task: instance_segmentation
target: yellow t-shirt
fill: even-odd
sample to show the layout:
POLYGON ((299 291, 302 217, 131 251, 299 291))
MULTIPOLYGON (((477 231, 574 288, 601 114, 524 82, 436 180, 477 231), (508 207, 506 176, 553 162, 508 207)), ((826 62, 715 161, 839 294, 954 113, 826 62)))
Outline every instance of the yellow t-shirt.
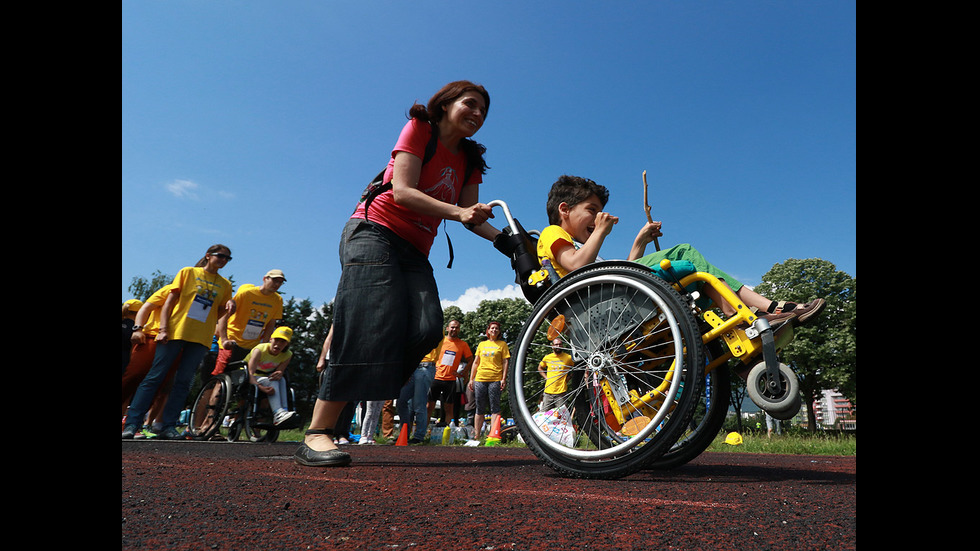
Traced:
POLYGON ((550 353, 543 358, 539 364, 541 368, 546 368, 546 384, 544 392, 548 394, 560 394, 567 391, 567 383, 568 375, 574 363, 573 358, 568 354, 563 352, 561 353, 550 353))
POLYGON ((435 363, 436 359, 439 348, 441 345, 441 341, 439 346, 438 345, 423 358, 420 363, 422 362, 426 362, 435 363))
POLYGON ((172 313, 169 327, 171 339, 198 343, 210 347, 217 322, 217 309, 231 298, 231 283, 219 274, 210 274, 200 267, 187 267, 180 270, 172 283, 180 293, 180 297, 172 313))
POLYGON ((574 238, 566 231, 558 225, 549 225, 540 233, 537 245, 537 255, 540 263, 544 266, 544 260, 548 260, 556 271, 559 277, 564 277, 569 271, 560 265, 555 256, 555 251, 568 246, 574 246, 574 238))
POLYGON ((156 306, 149 314, 143 327, 142 332, 146 335, 155 337, 159 332, 159 328, 160 314, 162 307, 170 293, 175 288, 172 283, 163 287, 155 292, 146 300, 145 304, 150 304, 156 306))
POLYGON ((504 378, 503 367, 503 360, 510 357, 508 345, 502 340, 493 341, 485 340, 478 345, 475 356, 479 358, 479 364, 474 379, 476 381, 483 382, 500 381, 504 378))
POLYGON ((236 311, 228 320, 227 336, 242 348, 251 349, 259 343, 266 326, 271 322, 283 318, 283 298, 275 291, 267 295, 263 294, 260 287, 250 284, 242 284, 234 296, 236 311))
POLYGON ((265 342, 255 346, 247 355, 245 361, 249 363, 253 354, 258 354, 258 362, 255 373, 256 377, 267 376, 277 369, 277 367, 286 361, 291 359, 293 352, 288 349, 276 355, 271 354, 271 343, 265 342))

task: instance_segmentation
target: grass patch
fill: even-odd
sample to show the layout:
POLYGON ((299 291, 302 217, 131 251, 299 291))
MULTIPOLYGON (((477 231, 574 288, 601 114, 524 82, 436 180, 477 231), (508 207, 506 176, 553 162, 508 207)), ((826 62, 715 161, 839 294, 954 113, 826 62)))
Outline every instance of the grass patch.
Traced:
POLYGON ((743 440, 742 444, 733 446, 724 442, 728 433, 720 432, 706 451, 711 452, 736 452, 782 454, 797 455, 825 455, 856 456, 856 435, 852 434, 829 431, 822 431, 814 433, 795 432, 788 434, 767 436, 765 432, 747 432, 741 435, 743 440))

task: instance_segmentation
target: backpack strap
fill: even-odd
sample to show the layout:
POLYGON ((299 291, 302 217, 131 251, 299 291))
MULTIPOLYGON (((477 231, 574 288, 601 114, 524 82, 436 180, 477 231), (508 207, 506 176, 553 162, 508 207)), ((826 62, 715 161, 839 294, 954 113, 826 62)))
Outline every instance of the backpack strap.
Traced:
MULTIPOLYGON (((371 202, 376 197, 382 193, 392 189, 392 185, 390 181, 385 184, 383 181, 387 166, 378 173, 378 174, 367 187, 362 194, 360 202, 365 202, 365 218, 367 218, 367 210, 371 202)), ((438 130, 435 124, 430 122, 431 129, 430 138, 427 143, 422 161, 422 167, 433 157, 436 150, 438 139, 438 130)))
MULTIPOLYGON (((367 219, 367 211, 373 199, 382 193, 392 189, 392 185, 390 181, 386 183, 383 180, 387 167, 384 167, 365 189, 361 197, 360 202, 365 202, 365 219, 367 219)), ((438 129, 435 123, 430 122, 431 130, 429 141, 427 143, 422 161, 422 167, 434 156, 436 150, 438 139, 438 129)), ((454 253, 453 249, 446 225, 444 219, 444 233, 446 234, 449 251, 449 261, 447 265, 447 269, 451 269, 454 258, 454 253)), ((475 167, 467 158, 466 168, 463 181, 463 186, 467 183, 475 167)))

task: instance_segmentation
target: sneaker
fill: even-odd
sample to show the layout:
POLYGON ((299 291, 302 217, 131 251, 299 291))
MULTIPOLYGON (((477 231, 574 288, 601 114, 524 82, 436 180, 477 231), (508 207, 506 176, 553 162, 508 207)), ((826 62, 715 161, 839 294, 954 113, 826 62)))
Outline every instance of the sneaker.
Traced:
POLYGON ((141 436, 148 439, 152 439, 156 438, 160 435, 148 428, 144 428, 140 433, 141 436))
POLYGON ((274 425, 279 425, 291 419, 297 414, 293 411, 281 410, 275 413, 273 421, 274 425))
POLYGON ((414 437, 412 437, 408 439, 408 444, 411 445, 419 445, 423 443, 423 442, 424 441, 414 437))
POLYGON ((137 431, 135 426, 124 426, 122 432, 122 439, 133 439, 137 431))
POLYGON ((376 443, 373 438, 369 437, 363 437, 363 436, 358 440, 358 445, 372 445, 376 444, 376 443))
POLYGON ((338 445, 346 445, 350 443, 348 439, 344 437, 340 437, 336 443, 338 445))
POLYGON ((182 435, 177 431, 175 427, 170 427, 165 429, 161 432, 156 435, 158 439, 165 440, 180 440, 184 439, 182 435))

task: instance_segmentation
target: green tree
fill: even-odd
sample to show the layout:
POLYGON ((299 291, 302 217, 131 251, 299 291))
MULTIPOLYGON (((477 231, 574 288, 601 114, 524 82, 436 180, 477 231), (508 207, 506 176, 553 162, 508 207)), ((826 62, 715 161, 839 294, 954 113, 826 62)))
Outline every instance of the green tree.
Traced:
POLYGON ((172 282, 174 276, 165 274, 158 270, 155 270, 149 279, 141 276, 133 277, 131 283, 127 289, 134 298, 144 302, 155 292, 166 285, 172 282))
POLYGON ((794 340, 785 347, 782 353, 782 360, 792 366, 799 377, 803 402, 808 405, 807 412, 810 430, 817 430, 814 414, 810 406, 823 389, 836 389, 856 405, 856 279, 837 269, 833 263, 819 259, 789 259, 783 263, 774 265, 763 277, 763 282, 754 290, 772 299, 793 301, 810 300, 819 297, 828 301, 825 310, 802 327, 794 327, 794 340))
MULTIPOLYGON (((173 282, 175 276, 163 273, 159 270, 155 270, 149 279, 142 276, 135 276, 127 289, 134 298, 144 302, 155 292, 165 286, 173 282)), ((233 289, 235 288, 234 278, 228 277, 233 289)))

